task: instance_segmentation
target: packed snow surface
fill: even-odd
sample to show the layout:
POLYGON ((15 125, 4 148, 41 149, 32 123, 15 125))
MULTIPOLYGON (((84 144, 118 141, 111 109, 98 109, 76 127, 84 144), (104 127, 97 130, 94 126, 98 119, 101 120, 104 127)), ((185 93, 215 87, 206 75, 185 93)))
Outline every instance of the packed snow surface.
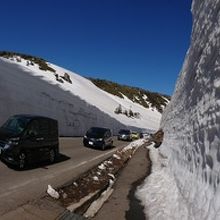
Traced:
POLYGON ((159 151, 152 146, 147 147, 150 151, 150 158, 152 162, 152 173, 149 177, 145 179, 143 185, 139 186, 136 195, 142 202, 142 204, 145 208, 144 211, 148 219, 165 220, 172 220, 181 219, 183 220, 188 219, 188 211, 186 205, 182 200, 182 198, 179 194, 177 186, 173 175, 170 170, 167 166, 168 159, 159 154, 159 151))
POLYGON ((138 194, 145 205, 145 213, 152 219, 173 219, 177 220, 181 219, 206 220, 220 220, 220 114, 220 11, 220 0, 194 0, 192 4, 193 22, 193 29, 191 39, 191 45, 186 57, 181 73, 177 82, 174 94, 162 117, 161 126, 164 132, 164 140, 157 153, 156 150, 151 149, 151 157, 153 161, 153 169, 152 173, 146 180, 144 185, 139 189, 138 194))

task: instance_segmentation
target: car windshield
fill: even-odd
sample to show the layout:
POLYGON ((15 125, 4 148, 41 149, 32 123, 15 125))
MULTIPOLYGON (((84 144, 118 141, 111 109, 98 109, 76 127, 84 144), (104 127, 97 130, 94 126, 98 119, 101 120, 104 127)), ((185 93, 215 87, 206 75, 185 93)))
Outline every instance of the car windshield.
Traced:
POLYGON ((10 130, 9 131, 14 133, 15 134, 21 134, 19 133, 23 132, 26 127, 26 126, 30 119, 21 117, 13 117, 9 118, 3 125, 2 128, 6 130, 10 130))
POLYGON ((128 130, 121 130, 120 129, 119 134, 123 134, 128 135, 130 134, 130 131, 128 130))
POLYGON ((88 137, 99 138, 103 137, 106 131, 107 130, 102 128, 98 128, 92 127, 94 128, 90 128, 87 132, 86 134, 88 137))

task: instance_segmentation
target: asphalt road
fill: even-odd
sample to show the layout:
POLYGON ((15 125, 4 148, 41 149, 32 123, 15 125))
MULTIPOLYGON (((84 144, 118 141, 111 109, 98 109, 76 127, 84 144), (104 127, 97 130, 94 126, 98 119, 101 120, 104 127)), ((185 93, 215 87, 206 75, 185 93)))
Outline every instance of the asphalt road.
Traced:
POLYGON ((6 164, 0 161, 0 216, 15 209, 31 200, 38 198, 44 195, 47 189, 48 184, 52 185, 52 187, 57 187, 69 182, 80 174, 107 158, 115 151, 120 148, 129 144, 128 142, 116 141, 118 140, 114 139, 114 148, 108 149, 104 151, 98 150, 93 149, 84 147, 82 143, 82 138, 60 138, 60 152, 61 154, 60 161, 55 164, 47 164, 43 163, 30 167, 26 170, 20 171, 7 166, 6 164))

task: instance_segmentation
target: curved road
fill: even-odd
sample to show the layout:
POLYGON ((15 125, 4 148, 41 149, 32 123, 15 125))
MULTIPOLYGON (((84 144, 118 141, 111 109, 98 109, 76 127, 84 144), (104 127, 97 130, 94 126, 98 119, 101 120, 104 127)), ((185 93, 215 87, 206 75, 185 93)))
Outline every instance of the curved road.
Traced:
POLYGON ((44 195, 48 184, 52 185, 53 187, 57 187, 62 185, 70 181, 77 176, 110 156, 119 148, 121 148, 129 144, 128 142, 116 141, 118 140, 114 139, 114 148, 103 151, 93 149, 84 147, 82 143, 82 138, 60 138, 60 148, 61 158, 59 162, 55 164, 47 165, 49 164, 38 164, 37 166, 26 169, 28 170, 18 171, 9 167, 4 163, 0 161, 0 216, 6 213, 11 211, 33 199, 38 198, 44 195))

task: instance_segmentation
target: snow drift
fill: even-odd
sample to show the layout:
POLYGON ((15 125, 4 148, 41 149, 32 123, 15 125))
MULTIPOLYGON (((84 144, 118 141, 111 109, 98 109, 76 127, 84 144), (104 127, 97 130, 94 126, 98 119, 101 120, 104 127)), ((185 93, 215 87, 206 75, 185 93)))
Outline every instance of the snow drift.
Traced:
POLYGON ((0 125, 10 116, 16 114, 35 114, 52 117, 58 120, 59 124, 59 129, 60 135, 67 136, 82 136, 88 128, 92 126, 102 126, 111 128, 115 134, 120 128, 127 127, 133 129, 143 129, 154 130, 158 128, 161 115, 156 109, 147 109, 125 97, 123 99, 105 92, 97 87, 89 80, 69 71, 50 63, 46 63, 54 72, 49 70, 45 71, 40 69, 37 63, 30 65, 28 61, 20 57, 13 57, 8 59, 0 58, 0 101, 1 105, 0 110, 0 125), (130 118, 124 115, 118 115, 114 113, 115 108, 120 104, 124 109, 128 109, 132 108, 133 111, 140 113, 140 118, 130 118), (71 83, 61 79, 64 74, 69 75, 71 83))
POLYGON ((138 193, 146 205, 145 210, 150 219, 193 219, 197 220, 220 219, 220 131, 220 0, 205 0, 207 1, 194 0, 192 4, 193 22, 193 29, 191 39, 191 45, 186 57, 181 73, 177 82, 174 94, 162 118, 161 126, 164 131, 164 141, 159 150, 159 155, 166 160, 165 164, 158 160, 154 162, 159 164, 160 169, 155 171, 140 189, 138 193), (160 215, 153 215, 157 209, 160 215), (157 207, 152 208, 152 200, 157 207), (161 193, 166 195, 162 197, 161 193), (161 198, 170 198, 163 200, 161 198))

